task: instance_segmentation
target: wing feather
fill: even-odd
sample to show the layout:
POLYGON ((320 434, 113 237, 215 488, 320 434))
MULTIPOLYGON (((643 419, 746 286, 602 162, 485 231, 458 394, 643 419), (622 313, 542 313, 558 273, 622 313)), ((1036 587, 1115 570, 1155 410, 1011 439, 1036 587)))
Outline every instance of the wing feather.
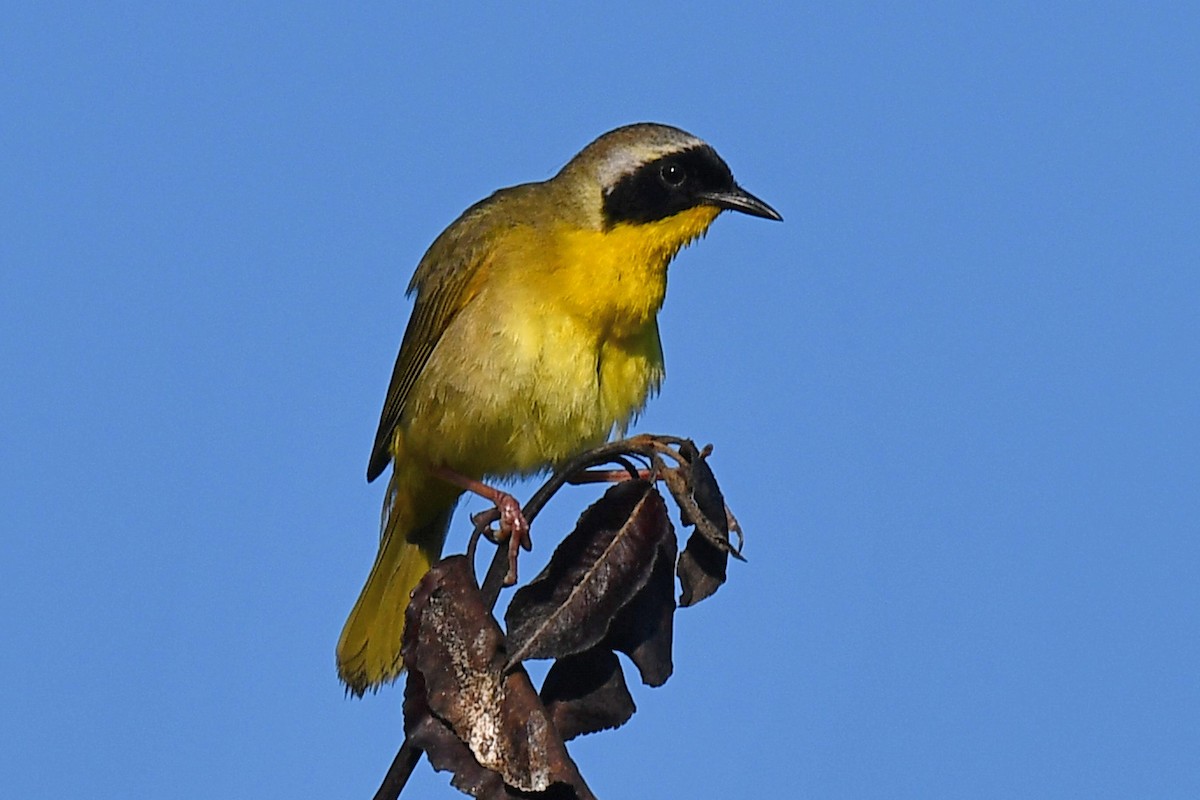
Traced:
POLYGON ((434 241, 420 262, 408 288, 408 294, 416 294, 413 311, 403 337, 387 393, 367 470, 368 481, 372 481, 382 473, 391 459, 391 443, 394 431, 401 421, 408 397, 439 341, 455 317, 470 301, 478 290, 477 278, 488 262, 493 243, 505 232, 496 222, 497 213, 523 186, 499 191, 468 209, 434 241))

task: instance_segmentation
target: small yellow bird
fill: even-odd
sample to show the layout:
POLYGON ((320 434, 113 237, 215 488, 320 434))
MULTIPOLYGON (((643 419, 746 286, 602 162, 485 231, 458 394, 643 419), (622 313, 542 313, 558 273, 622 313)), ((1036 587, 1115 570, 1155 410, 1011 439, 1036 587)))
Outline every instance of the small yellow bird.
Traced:
POLYGON ((366 583, 336 645, 340 678, 356 696, 395 679, 403 669, 400 648, 409 593, 440 555, 456 501, 465 489, 490 498, 501 512, 501 527, 513 548, 527 533, 515 500, 483 483, 484 478, 525 476, 554 467, 627 426, 661 384, 664 368, 656 315, 664 302, 668 264, 681 248, 703 235, 722 209, 780 221, 777 211, 738 186, 728 166, 707 143, 675 127, 646 123, 617 128, 590 143, 551 179, 502 189, 468 209, 435 240, 419 264, 407 290, 417 296, 393 372, 367 471, 369 482, 394 465, 383 508, 380 548, 366 583))

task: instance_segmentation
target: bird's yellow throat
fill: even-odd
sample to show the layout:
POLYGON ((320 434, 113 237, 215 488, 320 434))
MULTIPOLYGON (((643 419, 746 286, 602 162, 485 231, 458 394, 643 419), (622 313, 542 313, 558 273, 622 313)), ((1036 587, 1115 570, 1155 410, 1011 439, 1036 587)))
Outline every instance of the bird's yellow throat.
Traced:
POLYGON ((561 229, 558 236, 560 247, 558 274, 550 280, 557 282, 564 302, 599 327, 617 337, 633 335, 652 320, 665 299, 667 266, 679 250, 705 234, 720 211, 714 207, 700 206, 651 223, 622 223, 605 230, 561 229))

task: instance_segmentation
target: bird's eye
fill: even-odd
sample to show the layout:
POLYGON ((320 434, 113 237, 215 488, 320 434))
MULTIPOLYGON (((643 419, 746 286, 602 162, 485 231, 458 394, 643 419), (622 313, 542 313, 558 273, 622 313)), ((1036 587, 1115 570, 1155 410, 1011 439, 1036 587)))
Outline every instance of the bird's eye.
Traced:
POLYGON ((672 162, 666 164, 661 167, 660 175, 663 182, 670 187, 677 187, 683 184, 687 177, 687 173, 683 167, 677 163, 672 162))

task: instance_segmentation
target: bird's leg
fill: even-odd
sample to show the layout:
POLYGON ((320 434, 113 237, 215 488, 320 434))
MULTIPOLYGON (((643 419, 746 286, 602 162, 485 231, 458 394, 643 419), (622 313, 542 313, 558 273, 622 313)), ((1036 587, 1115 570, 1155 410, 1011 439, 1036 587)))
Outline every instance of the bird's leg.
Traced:
POLYGON ((521 548, 528 550, 532 548, 529 526, 515 497, 508 493, 445 467, 437 467, 432 471, 435 475, 451 484, 489 500, 495 505, 495 518, 499 520, 500 530, 497 536, 497 542, 508 541, 509 571, 505 579, 505 585, 513 585, 517 579, 517 557, 521 548))

